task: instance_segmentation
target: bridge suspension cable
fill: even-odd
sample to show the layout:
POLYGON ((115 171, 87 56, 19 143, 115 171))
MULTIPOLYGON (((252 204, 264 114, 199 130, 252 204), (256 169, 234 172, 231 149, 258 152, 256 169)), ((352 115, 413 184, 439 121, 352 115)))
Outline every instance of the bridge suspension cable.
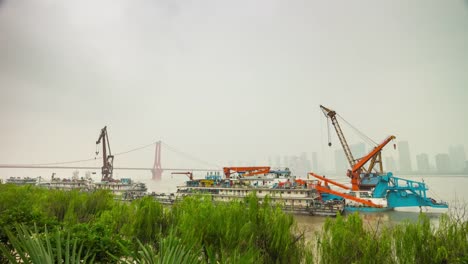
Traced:
MULTIPOLYGON (((24 165, 35 166, 49 166, 58 165, 73 164, 87 162, 102 158, 102 156, 97 156, 92 158, 86 159, 75 160, 69 161, 56 162, 48 163, 30 163, 24 165)), ((114 156, 124 155, 133 152, 147 148, 156 144, 156 142, 152 142, 152 143, 141 146, 125 151, 114 154, 114 156)))
POLYGON ((113 155, 115 156, 122 155, 130 153, 136 151, 144 149, 155 145, 157 141, 153 142, 149 144, 142 146, 126 151, 120 152, 113 155))
MULTIPOLYGON (((43 166, 45 167, 50 166, 57 166, 70 164, 74 164, 88 162, 97 160, 102 158, 102 156, 97 156, 92 158, 75 160, 67 161, 54 162, 44 163, 38 163, 16 164, 0 164, 0 167, 19 167, 17 168, 26 167, 33 167, 37 168, 43 166)), ((214 167, 212 169, 221 168, 219 165, 202 160, 194 156, 179 150, 178 149, 167 144, 162 141, 162 145, 169 150, 179 155, 184 157, 189 160, 196 162, 200 164, 207 165, 210 167, 214 167)), ((158 141, 154 142, 121 152, 115 153, 114 156, 118 156, 127 154, 141 150, 150 147, 154 146, 158 141)), ((146 169, 145 167, 141 169, 146 169)))
POLYGON ((202 164, 215 167, 216 168, 220 168, 222 167, 217 164, 211 163, 200 159, 194 156, 181 151, 163 142, 162 141, 162 145, 169 150, 173 151, 175 153, 185 157, 186 158, 192 161, 202 164))

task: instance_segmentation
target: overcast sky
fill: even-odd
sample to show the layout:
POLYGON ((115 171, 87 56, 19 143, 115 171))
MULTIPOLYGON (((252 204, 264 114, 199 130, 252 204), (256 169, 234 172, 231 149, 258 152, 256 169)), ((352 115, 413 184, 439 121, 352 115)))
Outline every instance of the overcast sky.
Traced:
MULTIPOLYGON (((246 0, 230 1, 208 0, 196 1, 174 0, 85 0, 73 1, 51 0, 2 0, 0 6, 0 163, 42 163, 80 159, 93 157, 97 138, 102 127, 107 124, 113 152, 118 152, 159 140, 199 158, 222 166, 231 161, 255 161, 258 166, 267 162, 269 156, 317 152, 323 161, 332 158, 333 149, 327 147, 326 121, 319 108, 320 103, 334 109, 351 124, 379 143, 391 133, 399 140, 409 140, 411 155, 427 152, 432 158, 436 153, 447 152, 450 145, 461 144, 468 148, 468 5, 466 1, 421 0, 417 1, 312 1, 246 0)), ((115 165, 152 166, 153 148, 115 159, 115 165)), ((185 161, 163 149, 163 166, 184 166, 185 161)), ((345 132, 351 144, 360 140, 349 128, 345 132)), ((335 136, 333 146, 340 146, 335 136)))

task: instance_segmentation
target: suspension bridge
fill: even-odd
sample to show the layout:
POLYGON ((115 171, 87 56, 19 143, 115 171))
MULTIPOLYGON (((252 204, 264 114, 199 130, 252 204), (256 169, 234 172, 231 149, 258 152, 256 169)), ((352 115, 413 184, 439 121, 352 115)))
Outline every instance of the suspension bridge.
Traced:
MULTIPOLYGON (((113 167, 114 170, 122 170, 145 171, 151 171, 152 175, 152 179, 157 181, 161 180, 163 171, 220 171, 222 170, 220 166, 202 160, 192 155, 188 154, 166 144, 161 141, 157 141, 146 145, 125 151, 114 154, 114 156, 119 156, 151 147, 155 148, 154 162, 152 167, 113 167), (161 162, 161 152, 163 145, 165 149, 167 149, 179 155, 208 167, 204 168, 163 168, 161 162)), ((85 163, 90 161, 94 161, 98 158, 102 158, 102 156, 93 158, 69 161, 35 164, 0 164, 0 168, 9 169, 66 169, 81 170, 79 169, 88 170, 99 170, 103 167, 93 166, 74 165, 85 163)))

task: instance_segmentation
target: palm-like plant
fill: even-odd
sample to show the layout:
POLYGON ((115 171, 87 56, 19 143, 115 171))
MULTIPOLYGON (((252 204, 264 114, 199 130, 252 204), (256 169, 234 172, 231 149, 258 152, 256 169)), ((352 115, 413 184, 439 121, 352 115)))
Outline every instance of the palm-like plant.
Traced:
POLYGON ((59 263, 71 264, 86 263, 91 263, 94 261, 94 257, 83 251, 83 245, 78 245, 76 239, 72 240, 69 233, 65 237, 63 233, 58 230, 52 233, 52 237, 47 230, 43 233, 31 232, 25 225, 18 225, 16 228, 16 234, 15 234, 8 230, 6 232, 8 236, 10 244, 9 247, 3 244, 0 244, 0 250, 6 259, 11 263, 42 263, 46 264, 59 263))
POLYGON ((114 257, 117 262, 132 264, 134 263, 151 264, 164 264, 181 263, 188 264, 203 263, 200 250, 194 252, 193 247, 186 247, 179 238, 176 238, 173 234, 169 234, 166 238, 161 239, 159 243, 159 251, 150 245, 144 245, 138 240, 138 250, 130 254, 129 258, 124 260, 114 257))

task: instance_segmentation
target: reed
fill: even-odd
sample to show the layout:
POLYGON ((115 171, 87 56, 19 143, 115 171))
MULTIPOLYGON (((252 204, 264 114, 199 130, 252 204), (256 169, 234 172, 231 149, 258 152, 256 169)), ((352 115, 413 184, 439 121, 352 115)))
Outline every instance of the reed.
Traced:
POLYGON ((380 230, 369 230, 364 228, 362 221, 357 213, 346 217, 339 216, 335 219, 327 219, 322 232, 317 235, 317 252, 320 252, 315 262, 324 263, 448 263, 468 263, 468 222, 458 220, 447 214, 441 215, 438 227, 432 226, 427 216, 421 213, 417 222, 406 221, 391 227, 384 227, 380 230))
POLYGON ((416 222, 403 222, 393 226, 380 226, 374 229, 365 228, 361 217, 357 214, 327 219, 321 232, 317 234, 315 246, 306 243, 292 216, 283 212, 280 207, 272 204, 267 197, 261 204, 255 194, 242 199, 225 203, 214 203, 209 195, 187 196, 168 209, 149 197, 136 200, 130 203, 114 201, 112 195, 106 191, 90 193, 51 191, 29 186, 6 185, 0 185, 0 249, 2 253, 0 263, 53 263, 57 262, 76 263, 80 259, 92 263, 265 263, 468 263, 468 222, 457 214, 442 215, 437 226, 433 226, 423 213, 416 222))
POLYGON ((280 208, 273 206, 267 201, 261 204, 255 195, 251 195, 243 200, 233 201, 229 203, 212 203, 210 196, 197 196, 187 197, 182 201, 174 206, 172 210, 176 235, 180 237, 184 243, 195 245, 201 248, 203 255, 207 262, 216 261, 234 263, 241 260, 250 261, 260 261, 265 263, 278 262, 283 263, 289 261, 293 263, 301 258, 300 246, 303 241, 294 236, 295 223, 293 217, 282 212, 280 208))

